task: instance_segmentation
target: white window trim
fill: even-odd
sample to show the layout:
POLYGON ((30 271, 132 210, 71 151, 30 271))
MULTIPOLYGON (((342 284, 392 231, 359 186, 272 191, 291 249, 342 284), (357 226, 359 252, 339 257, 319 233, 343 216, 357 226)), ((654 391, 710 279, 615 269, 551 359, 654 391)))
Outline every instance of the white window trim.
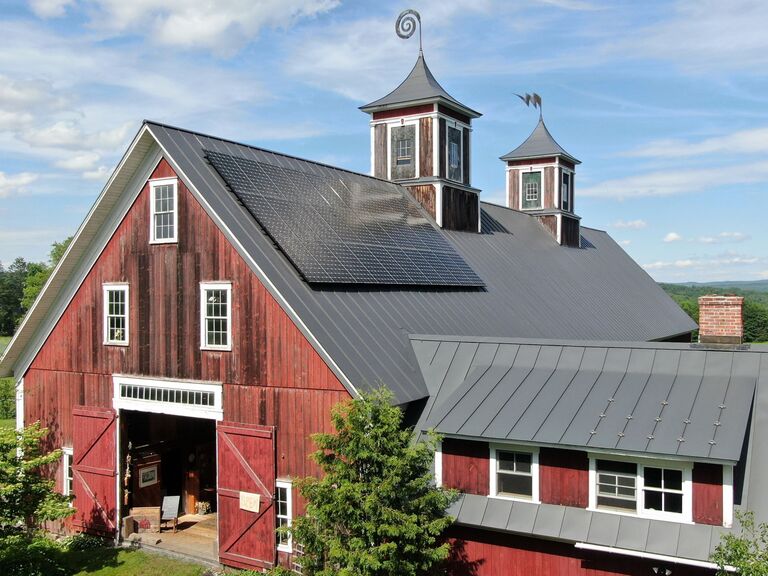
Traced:
POLYGON ((153 179, 149 181, 150 187, 150 244, 159 244, 178 243, 178 178, 163 178, 161 179, 153 179), (173 215, 174 235, 170 238, 156 239, 155 234, 155 191, 158 186, 173 185, 173 198, 174 208, 173 215))
POLYGON ((102 285, 103 305, 103 342, 106 345, 121 346, 128 346, 130 337, 130 292, 128 283, 105 283, 102 285), (108 291, 120 291, 124 292, 125 302, 125 340, 110 340, 109 336, 108 307, 108 291))
POLYGON ((231 282, 200 282, 200 350, 231 351, 232 347, 232 286, 231 282), (227 345, 213 345, 207 344, 206 315, 206 299, 205 295, 207 290, 225 290, 227 293, 228 306, 227 304, 227 345))
POLYGON ((223 420, 222 384, 218 383, 167 379, 145 378, 119 375, 115 374, 113 378, 113 408, 117 410, 125 409, 137 411, 218 420, 223 420), (213 393, 213 405, 204 406, 185 404, 156 400, 146 400, 121 397, 121 388, 123 384, 128 385, 175 390, 197 391, 213 393))
POLYGON ((723 493, 723 526, 729 528, 733 526, 733 502, 734 498, 733 493, 733 485, 734 467, 731 465, 722 465, 723 473, 722 475, 723 479, 722 489, 723 493))
POLYGON ((540 503, 539 476, 539 449, 532 446, 496 444, 490 444, 490 479, 489 494, 491 498, 537 503, 540 503), (532 493, 531 498, 498 494, 497 479, 497 451, 521 452, 531 454, 531 463, 532 493))
MULTIPOLYGON (((62 488, 62 494, 66 496, 73 495, 68 486, 68 480, 67 471, 69 467, 74 465, 73 460, 73 448, 69 447, 62 447, 62 470, 61 474, 62 488)), ((71 508, 73 505, 73 501, 68 504, 71 508)))
POLYGON ((435 484, 438 488, 442 487, 443 483, 442 472, 443 474, 442 442, 438 442, 435 449, 434 462, 434 470, 435 484))
POLYGON ((665 460, 639 459, 592 453, 589 456, 589 501, 588 510, 605 513, 673 521, 680 523, 693 523, 692 512, 692 475, 693 463, 665 460), (637 471, 636 491, 637 495, 635 512, 601 508, 597 507, 597 473, 596 460, 608 460, 636 464, 637 471), (678 513, 648 510, 644 509, 644 467, 673 469, 682 471, 683 509, 682 513, 678 513))
POLYGON ((16 413, 16 429, 20 430, 24 428, 24 380, 23 377, 16 383, 16 395, 15 399, 16 413))
POLYGON ((448 125, 448 119, 446 122, 446 128, 445 141, 446 145, 445 152, 445 179, 454 182, 463 183, 464 166, 463 165, 463 125, 460 125, 455 121, 451 119, 453 126, 448 125), (449 132, 452 128, 459 132, 459 149, 458 153, 459 159, 459 172, 460 174, 458 179, 454 179, 450 177, 450 145, 449 132))
POLYGON ((519 204, 518 208, 520 211, 543 210, 544 198, 543 199, 545 184, 545 171, 542 167, 541 169, 538 168, 525 170, 520 169, 519 174, 519 185, 518 183, 519 192, 518 196, 519 204), (539 192, 540 196, 540 203, 539 207, 533 208, 523 208, 523 196, 524 192, 523 187, 523 174, 536 173, 540 173, 540 185, 541 187, 539 192))
MULTIPOLYGON (((287 496, 287 513, 288 527, 292 526, 293 513, 292 506, 292 482, 288 480, 276 480, 276 488, 285 488, 287 496)), ((277 544, 277 550, 288 553, 292 553, 292 536, 289 535, 288 544, 277 544)))
POLYGON ((558 189, 559 195, 559 205, 560 209, 570 214, 573 213, 572 205, 573 203, 573 179, 574 171, 561 166, 560 181, 558 189), (563 177, 565 174, 569 174, 569 187, 568 191, 569 193, 568 203, 569 205, 567 211, 563 206, 563 177))

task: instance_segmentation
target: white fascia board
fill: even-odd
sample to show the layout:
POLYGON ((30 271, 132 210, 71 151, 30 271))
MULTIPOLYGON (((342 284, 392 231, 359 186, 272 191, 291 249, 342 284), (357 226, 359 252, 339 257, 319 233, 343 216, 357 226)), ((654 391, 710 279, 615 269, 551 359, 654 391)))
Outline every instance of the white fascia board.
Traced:
POLYGON ((0 376, 8 375, 12 371, 19 377, 23 376, 99 256, 121 222, 160 158, 159 149, 147 126, 143 125, 75 234, 72 241, 23 320, 0 360, 0 376), (131 190, 131 194, 126 195, 124 190, 131 190), (121 183, 120 178, 128 180, 121 183))
POLYGON ((161 149, 164 157, 213 221, 244 260, 267 290, 275 299, 283 310, 296 325, 315 350, 328 365, 350 394, 354 397, 359 397, 359 392, 335 361, 310 330, 303 320, 258 264, 252 256, 243 246, 211 206, 160 142, 148 127, 149 132, 154 137, 155 141, 161 149))

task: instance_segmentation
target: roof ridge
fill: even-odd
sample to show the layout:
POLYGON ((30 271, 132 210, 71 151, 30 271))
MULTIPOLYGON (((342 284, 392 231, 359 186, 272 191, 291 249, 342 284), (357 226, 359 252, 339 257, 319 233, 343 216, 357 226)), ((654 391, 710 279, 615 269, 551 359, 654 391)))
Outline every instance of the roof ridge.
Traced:
POLYGON ((400 184, 393 181, 380 178, 372 175, 306 158, 289 154, 258 146, 241 142, 228 138, 224 138, 210 134, 148 119, 144 119, 142 125, 152 125, 210 139, 272 154, 282 157, 308 163, 327 168, 340 171, 378 181, 396 185, 402 187, 400 184))

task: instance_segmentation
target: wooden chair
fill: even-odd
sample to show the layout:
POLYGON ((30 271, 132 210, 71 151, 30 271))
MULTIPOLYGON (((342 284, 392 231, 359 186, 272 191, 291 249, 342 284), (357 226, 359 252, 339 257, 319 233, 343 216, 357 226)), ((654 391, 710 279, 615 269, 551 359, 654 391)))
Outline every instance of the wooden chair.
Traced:
POLYGON ((162 501, 161 512, 160 531, 162 531, 162 526, 164 522, 173 521, 173 532, 176 533, 177 529, 179 508, 180 500, 180 496, 165 496, 162 501))

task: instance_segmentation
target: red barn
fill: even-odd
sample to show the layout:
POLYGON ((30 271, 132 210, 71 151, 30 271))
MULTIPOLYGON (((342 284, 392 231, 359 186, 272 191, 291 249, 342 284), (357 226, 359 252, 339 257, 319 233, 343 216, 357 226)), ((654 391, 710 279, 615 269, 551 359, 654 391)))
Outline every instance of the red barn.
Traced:
POLYGON ((0 361, 0 372, 17 377, 19 425, 39 420, 50 429, 50 445, 66 451, 56 478, 59 491, 75 494, 72 528, 119 536, 127 517, 140 529, 151 529, 164 496, 178 496, 180 512, 191 515, 210 506, 215 522, 194 552, 229 565, 256 569, 289 563, 298 546, 273 532, 302 510, 292 479, 318 473, 309 459, 312 432, 329 431, 331 406, 379 385, 389 386, 411 425, 437 428, 447 436, 436 467, 437 479, 466 493, 455 510, 456 573, 498 574, 514 564, 526 573, 647 573, 651 562, 681 557, 690 566, 706 566, 698 543, 686 553, 689 530, 715 543, 716 528, 730 522, 741 451, 757 377, 766 374, 765 354, 692 350, 688 344, 642 344, 649 341, 685 341, 696 326, 605 232, 584 227, 574 210, 576 160, 556 143, 542 121, 525 143, 503 157, 509 207, 483 203, 470 182, 471 121, 480 115, 453 98, 438 84, 421 55, 409 77, 391 94, 362 108, 371 115, 372 177, 157 123, 145 121, 0 361), (665 401, 692 434, 666 423, 665 401), (628 566, 612 553, 644 557, 628 566), (675 532, 675 549, 665 547, 667 530, 675 532), (665 508, 651 520, 647 511, 665 508))

